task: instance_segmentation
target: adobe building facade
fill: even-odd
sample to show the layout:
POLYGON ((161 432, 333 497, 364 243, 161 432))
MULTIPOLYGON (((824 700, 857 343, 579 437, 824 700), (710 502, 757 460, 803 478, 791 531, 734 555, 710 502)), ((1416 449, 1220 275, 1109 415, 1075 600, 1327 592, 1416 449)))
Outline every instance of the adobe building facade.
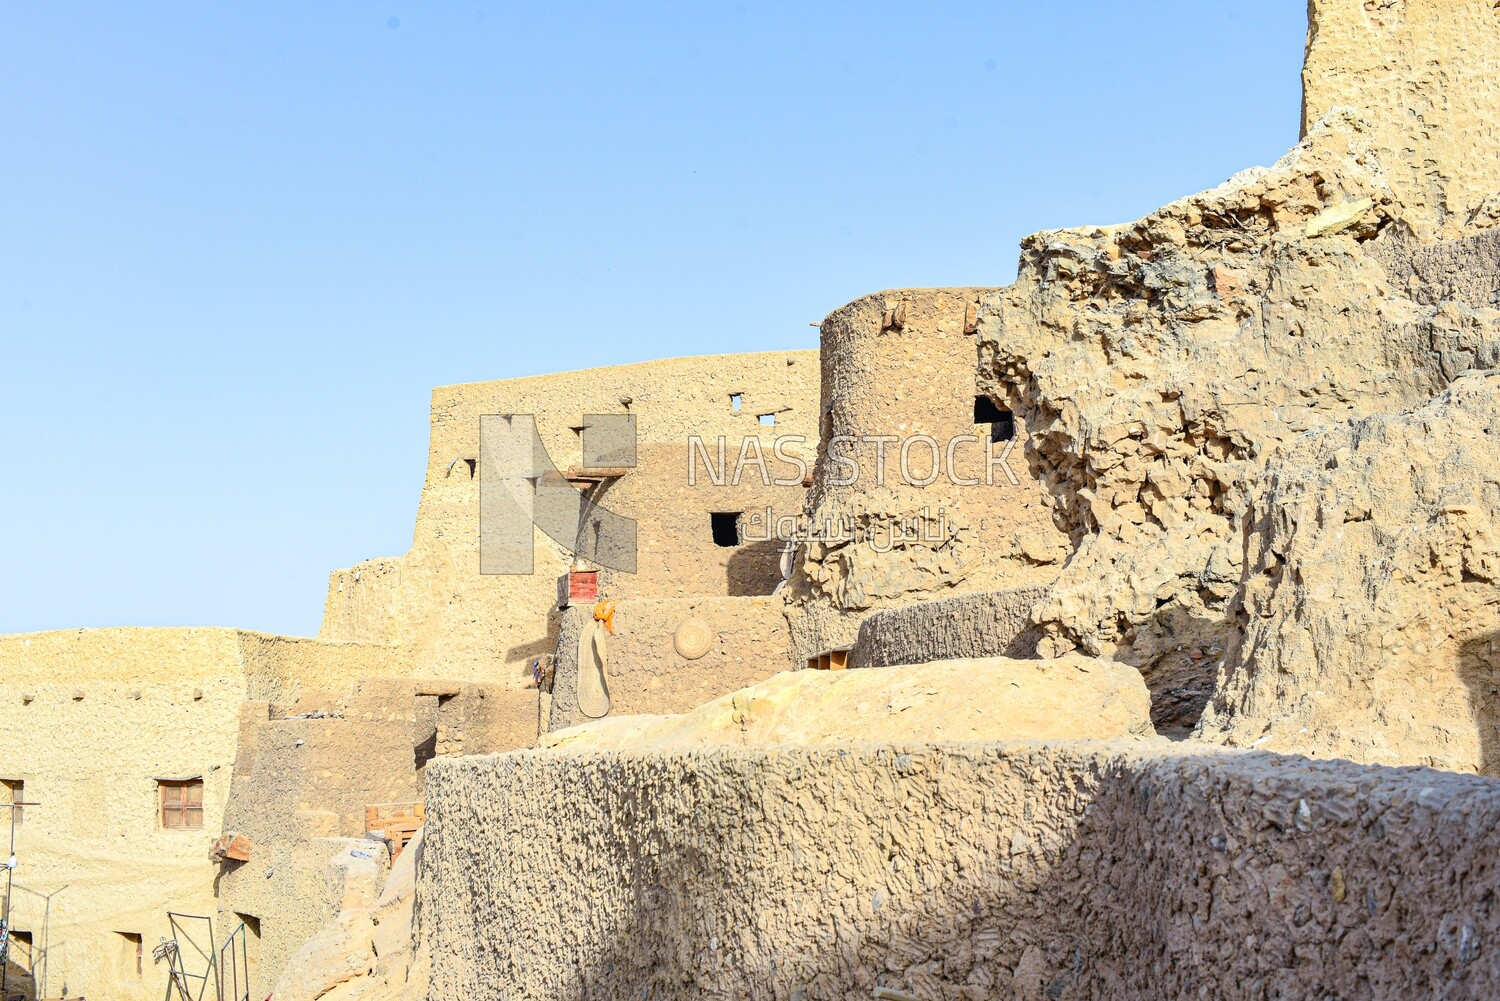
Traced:
POLYGON ((779 495, 778 504, 799 511, 802 488, 768 488, 758 476, 741 477, 741 486, 721 492, 685 487, 691 439, 701 438, 715 458, 720 437, 733 460, 747 437, 762 443, 769 458, 776 437, 799 437, 815 448, 817 436, 818 353, 800 351, 681 359, 521 379, 441 388, 434 392, 430 450, 412 550, 403 557, 369 562, 332 575, 321 637, 405 646, 442 676, 491 681, 500 667, 521 686, 529 662, 554 648, 557 632, 554 582, 572 564, 572 554, 537 530, 535 570, 531 575, 479 575, 479 418, 486 414, 530 414, 548 454, 560 470, 583 466, 582 431, 586 414, 634 415, 638 467, 599 490, 599 504, 638 521, 640 571, 618 580, 610 593, 617 598, 664 598, 728 594, 751 589, 740 566, 745 556, 713 545, 709 515, 718 509, 753 512, 779 495))
POLYGON ((779 597, 783 544, 772 536, 776 522, 801 515, 816 444, 817 352, 802 351, 687 359, 440 389, 434 393, 431 452, 410 553, 333 573, 319 639, 268 636, 231 630, 87 630, 0 638, 0 698, 14 708, 0 718, 0 775, 11 795, 33 800, 17 829, 18 870, 12 908, 14 982, 44 997, 160 998, 167 989, 170 961, 152 953, 175 936, 167 913, 213 918, 216 940, 244 925, 250 989, 263 997, 305 941, 338 913, 360 881, 349 876, 351 858, 385 873, 392 850, 366 823, 370 808, 421 808, 426 766, 434 757, 531 747, 552 726, 551 693, 536 686, 532 665, 555 657, 566 611, 558 607, 558 579, 579 561, 565 546, 536 530, 534 574, 483 575, 479 558, 479 418, 488 413, 532 413, 551 460, 570 476, 581 472, 580 429, 586 414, 630 414, 637 419, 636 465, 620 476, 573 481, 591 503, 638 523, 637 572, 598 567, 605 596, 618 605, 617 711, 679 711, 786 669, 789 645, 779 597), (661 663, 679 624, 688 617, 714 624, 714 650, 698 659, 661 663))

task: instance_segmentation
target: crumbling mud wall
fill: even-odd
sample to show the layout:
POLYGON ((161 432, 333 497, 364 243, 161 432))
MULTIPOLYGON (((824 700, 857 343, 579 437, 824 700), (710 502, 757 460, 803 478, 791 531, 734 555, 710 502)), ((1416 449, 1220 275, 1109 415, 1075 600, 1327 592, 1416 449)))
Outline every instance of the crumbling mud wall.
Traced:
MULTIPOLYGON (((786 434, 816 442, 817 353, 810 350, 675 359, 503 381, 444 387, 434 390, 429 458, 411 551, 401 557, 369 561, 331 576, 321 637, 393 644, 409 651, 431 676, 477 681, 502 679, 518 689, 527 683, 529 662, 553 651, 556 643, 555 581, 570 565, 572 556, 537 529, 535 570, 531 575, 480 575, 479 570, 479 417, 484 414, 533 413, 541 439, 560 470, 583 465, 580 427, 585 414, 634 414, 641 455, 660 455, 651 446, 673 446, 666 453, 670 475, 686 479, 686 448, 689 436, 725 437, 734 456, 746 437, 763 442, 764 455, 771 456, 775 436, 786 434), (762 415, 775 415, 775 425, 760 424, 762 415)), ((600 502, 628 518, 663 520, 660 491, 644 490, 638 510, 618 484, 602 494, 600 502)), ((730 594, 729 551, 719 572, 690 577, 709 594, 730 594)), ((697 550, 690 545, 674 555, 649 554, 645 568, 690 566, 697 550)), ((650 573, 642 583, 644 597, 675 597, 676 581, 650 573)), ((677 523, 681 538, 701 539, 709 528, 685 517, 677 523)), ((620 574, 614 588, 616 597, 631 597, 636 575, 620 574)))
POLYGON ((414 1001, 425 996, 425 969, 412 970, 412 912, 415 901, 415 873, 423 838, 420 831, 388 871, 370 861, 354 857, 354 850, 345 851, 330 866, 331 873, 341 873, 340 910, 335 919, 309 939, 288 963, 274 985, 272 996, 279 1001, 414 1001))
POLYGON ((1374 248, 1387 269, 1393 285, 1418 302, 1431 305, 1450 300, 1478 308, 1500 306, 1500 230, 1492 230, 1466 237, 1423 244, 1404 230, 1399 237, 1384 241, 1374 248))
POLYGON ((1407 414, 1374 417, 1310 432, 1274 453, 1250 511, 1246 575, 1235 603, 1238 635, 1228 648, 1221 680, 1198 735, 1227 743, 1382 763, 1422 764, 1500 776, 1500 602, 1500 371, 1467 374, 1432 402, 1407 414))
POLYGON ((958 594, 1049 581, 1068 552, 1068 540, 1057 531, 1024 461, 1025 424, 1017 420, 1013 442, 991 442, 991 426, 975 424, 975 325, 984 289, 916 289, 888 291, 864 297, 831 313, 822 323, 820 440, 808 505, 811 539, 799 548, 787 599, 795 660, 853 644, 862 620, 874 610, 958 594))
POLYGON ((1252 486, 1271 448, 1312 428, 1421 404, 1464 370, 1500 362, 1500 312, 1459 301, 1421 302, 1393 284, 1386 265, 1402 208, 1379 157, 1379 132, 1352 112, 1336 111, 1310 129, 1304 141, 1272 167, 1249 170, 1212 190, 1177 201, 1131 225, 1043 232, 1025 240, 1018 283, 985 301, 980 317, 982 381, 995 396, 1014 400, 1030 431, 1027 454, 1077 551, 1034 616, 1045 631, 1039 650, 1045 655, 1075 648, 1140 666, 1156 698, 1156 719, 1162 731, 1183 736, 1198 718, 1234 629, 1225 616, 1242 568, 1240 528, 1252 486))
POLYGON ((1307 54, 1303 71, 1303 129, 1309 132, 1320 118, 1337 106, 1353 106, 1373 125, 1373 152, 1386 167, 1390 183, 1412 227, 1426 238, 1455 234, 1470 226, 1492 226, 1500 221, 1500 82, 1500 11, 1491 0, 1311 0, 1307 54))
MULTIPOLYGON (((328 881, 330 859, 348 849, 348 838, 364 838, 366 805, 421 800, 423 749, 418 746, 411 684, 364 685, 356 695, 316 708, 295 705, 293 714, 263 702, 244 702, 231 794, 222 825, 225 832, 248 840, 249 860, 222 859, 217 865, 216 892, 220 914, 227 929, 246 917, 255 924, 257 954, 250 981, 261 997, 268 993, 290 957, 338 911, 342 888, 328 881)), ((385 845, 366 840, 362 851, 373 858, 385 858, 385 845)))
POLYGON ((1500 849, 1500 792, 1488 781, 1442 773, 1321 763, 1252 752, 1155 753, 1109 743, 1056 745, 926 744, 640 753, 528 752, 441 762, 429 777, 430 816, 418 879, 418 936, 430 956, 432 1001, 518 997, 865 998, 882 985, 925 999, 1215 997, 1489 998, 1500 971, 1492 871, 1500 849))

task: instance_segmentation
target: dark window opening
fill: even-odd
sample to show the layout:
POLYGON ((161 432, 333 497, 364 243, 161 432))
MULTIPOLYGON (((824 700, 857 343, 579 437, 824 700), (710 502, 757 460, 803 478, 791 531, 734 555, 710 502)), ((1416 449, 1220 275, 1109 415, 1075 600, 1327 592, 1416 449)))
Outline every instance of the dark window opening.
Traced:
POLYGON ((724 548, 735 547, 740 544, 740 526, 741 512, 714 512, 710 514, 712 535, 715 545, 724 548))
POLYGON ((238 912, 234 912, 236 917, 244 924, 249 935, 255 939, 260 939, 261 935, 261 919, 255 916, 238 912))
POLYGON ((1000 442, 1009 441, 1015 438, 1015 422, 1013 413, 1000 407, 986 396, 976 396, 974 402, 974 416, 973 423, 977 425, 986 424, 990 425, 990 442, 1000 442))

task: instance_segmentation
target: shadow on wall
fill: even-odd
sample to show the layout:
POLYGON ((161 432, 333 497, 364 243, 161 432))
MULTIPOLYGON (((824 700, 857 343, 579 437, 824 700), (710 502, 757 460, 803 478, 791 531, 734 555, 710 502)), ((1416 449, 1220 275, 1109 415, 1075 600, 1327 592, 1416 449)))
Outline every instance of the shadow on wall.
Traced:
POLYGON ((7 961, 6 966, 6 990, 3 1001, 33 1001, 37 998, 36 984, 31 972, 15 961, 7 961))
MULTIPOLYGON (((785 1001, 868 998, 879 985, 923 999, 1011 997, 1033 1001, 1096 998, 1225 997, 1489 998, 1500 969, 1500 950, 1478 948, 1500 933, 1500 909, 1490 906, 1500 798, 1486 780, 1423 770, 1415 798, 1412 771, 1298 759, 1257 752, 1141 760, 1082 750, 960 748, 942 752, 916 746, 799 754, 792 770, 770 762, 725 768, 704 754, 677 775, 688 791, 661 813, 649 790, 660 775, 609 762, 609 803, 576 803, 614 829, 588 848, 601 852, 546 892, 577 892, 594 916, 582 937, 563 936, 554 955, 486 962, 549 940, 542 907, 507 929, 485 924, 474 960, 435 980, 434 1000, 501 996, 504 986, 565 998, 734 996, 785 1001), (881 775, 849 809, 818 796, 863 774, 881 775), (747 790, 762 789, 765 815, 740 822, 747 790), (790 809, 823 808, 812 829, 788 823, 790 809), (717 849, 704 852, 705 824, 725 837, 717 849)), ((486 881, 492 889, 531 881, 497 856, 486 881)), ((561 822, 545 809, 523 812, 524 824, 561 822)), ((599 764, 583 759, 572 773, 588 785, 599 764)))
POLYGON ((780 565, 781 543, 774 539, 748 543, 738 548, 727 560, 727 596, 763 596, 770 595, 781 578, 780 565))
POLYGON ((438 732, 441 697, 433 695, 417 695, 415 699, 414 727, 412 735, 413 743, 413 768, 420 772, 437 754, 438 732))
POLYGON ((1479 742, 1479 774, 1493 778, 1500 778, 1500 632, 1491 632, 1465 642, 1458 653, 1458 674, 1468 691, 1470 707, 1479 742))

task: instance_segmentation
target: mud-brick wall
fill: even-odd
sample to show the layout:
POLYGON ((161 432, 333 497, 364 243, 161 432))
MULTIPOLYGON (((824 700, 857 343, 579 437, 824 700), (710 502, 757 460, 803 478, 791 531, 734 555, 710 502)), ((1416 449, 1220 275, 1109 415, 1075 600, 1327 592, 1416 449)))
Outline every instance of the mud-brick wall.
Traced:
MULTIPOLYGON (((720 598, 615 601, 612 634, 606 637, 608 656, 606 683, 613 716, 687 713, 698 706, 797 666, 787 657, 788 637, 781 599, 768 597, 720 598), (674 649, 675 632, 688 620, 697 620, 708 626, 713 640, 707 652, 695 661, 684 658, 674 649)), ((582 626, 592 621, 592 606, 575 606, 566 610, 546 730, 559 730, 588 721, 577 706, 578 646, 582 626)))
POLYGON ((1073 743, 1047 746, 971 744, 717 750, 658 754, 527 752, 435 762, 429 773, 427 838, 419 875, 419 937, 432 959, 434 1001, 494 998, 869 998, 878 984, 928 999, 1316 998, 1489 998, 1500 979, 1500 914, 1493 899, 1500 840, 1500 787, 1486 780, 1427 771, 1311 762, 1255 752, 1142 751, 1121 745, 1073 743))
MULTIPOLYGON (((364 834, 366 805, 420 800, 422 778, 411 682, 373 682, 316 716, 283 717, 264 701, 243 703, 238 751, 224 830, 250 840, 249 861, 225 860, 219 868, 215 889, 226 932, 247 917, 253 928, 250 982, 259 998, 268 994, 284 966, 307 939, 337 914, 342 888, 329 866, 330 860, 364 834)), ((384 846, 370 841, 364 850, 382 859, 384 846)))

